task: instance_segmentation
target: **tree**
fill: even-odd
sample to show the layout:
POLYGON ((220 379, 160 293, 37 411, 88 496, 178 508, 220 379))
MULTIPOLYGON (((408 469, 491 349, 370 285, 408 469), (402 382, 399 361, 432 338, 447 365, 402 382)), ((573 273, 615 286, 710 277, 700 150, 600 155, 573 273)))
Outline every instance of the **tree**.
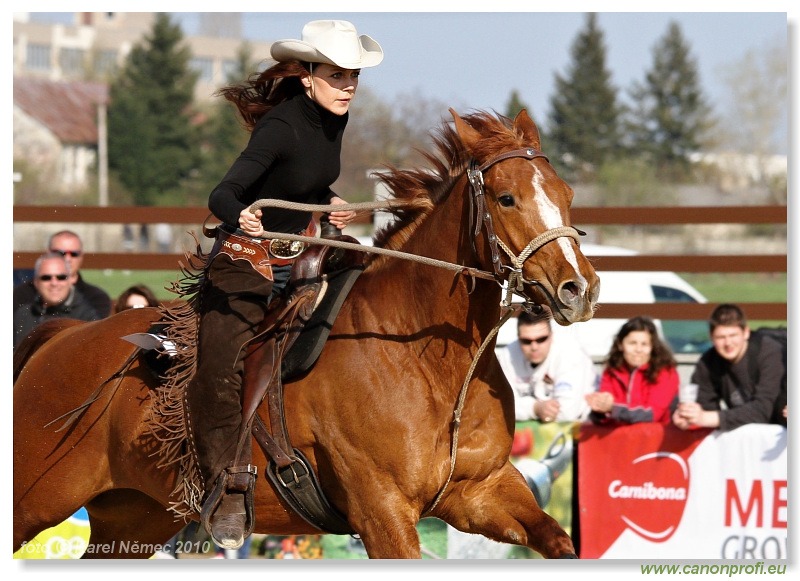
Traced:
POLYGON ((779 39, 772 44, 757 50, 751 49, 739 60, 724 68, 722 76, 729 93, 724 128, 718 125, 719 135, 724 134, 725 149, 745 155, 753 155, 757 166, 757 183, 770 191, 770 200, 774 203, 786 203, 786 180, 770 173, 768 166, 771 155, 785 153, 788 148, 788 116, 789 112, 788 85, 788 57, 785 39, 779 39))
POLYGON ((506 106, 505 115, 513 120, 519 112, 524 109, 526 110, 533 119, 534 113, 530 107, 522 101, 517 90, 513 90, 506 106))
POLYGON ((688 172, 690 154, 700 150, 713 124, 711 113, 701 89, 696 62, 678 24, 674 21, 669 24, 667 33, 653 48, 653 61, 651 69, 646 72, 644 83, 634 82, 630 95, 634 105, 629 120, 629 133, 633 150, 645 155, 647 160, 654 163, 661 174, 680 177, 688 172))
POLYGON ((550 101, 551 107, 547 134, 548 142, 556 153, 554 163, 566 170, 588 170, 591 174, 605 161, 618 153, 620 142, 619 121, 621 109, 617 102, 617 90, 610 81, 611 76, 606 66, 606 50, 603 33, 598 27, 596 14, 588 13, 585 28, 579 33, 571 48, 572 63, 569 67, 566 76, 555 74, 555 93, 550 101))
MULTIPOLYGON (((221 96, 209 108, 208 120, 202 125, 202 159, 197 178, 193 183, 193 195, 202 205, 207 202, 208 195, 219 182, 246 145, 250 134, 245 128, 234 105, 221 96)), ((244 82, 256 69, 258 64, 253 57, 252 46, 245 41, 238 48, 234 65, 228 73, 225 83, 236 84, 244 82)))
POLYGON ((108 119, 109 139, 109 168, 116 172, 121 183, 130 191, 134 203, 138 205, 152 205, 167 196, 176 195, 182 183, 196 166, 198 161, 198 141, 196 128, 192 124, 192 104, 196 74, 189 69, 190 50, 182 44, 183 34, 179 26, 172 23, 167 13, 158 13, 151 32, 132 49, 119 76, 111 83, 108 119))
POLYGON ((342 165, 340 177, 332 188, 350 202, 371 200, 374 193, 374 180, 368 177, 368 171, 384 169, 387 164, 406 168, 424 161, 418 150, 430 150, 430 132, 439 126, 444 117, 450 118, 446 105, 440 102, 401 94, 390 104, 383 101, 367 87, 359 87, 342 143, 342 165))

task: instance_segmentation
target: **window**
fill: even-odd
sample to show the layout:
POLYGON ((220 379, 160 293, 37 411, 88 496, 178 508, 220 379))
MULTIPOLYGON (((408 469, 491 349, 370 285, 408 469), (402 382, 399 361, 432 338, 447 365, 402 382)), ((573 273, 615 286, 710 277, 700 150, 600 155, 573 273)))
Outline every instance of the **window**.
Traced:
POLYGON ((696 303, 696 300, 684 291, 670 287, 651 285, 654 297, 656 302, 689 302, 696 303))
POLYGON ((195 71, 199 73, 199 80, 205 82, 213 82, 213 61, 211 58, 203 57, 195 57, 190 62, 190 67, 195 71))
POLYGON ((84 70, 84 58, 85 50, 74 48, 62 48, 59 55, 59 64, 63 73, 68 74, 81 74, 84 70))
MULTIPOLYGON (((662 333, 675 354, 685 354, 702 353, 711 347, 708 330, 707 321, 687 320, 661 320, 662 333)), ((656 302, 675 302, 694 303, 698 302, 692 296, 681 290, 665 286, 651 285, 654 296, 656 302)))
POLYGON ((112 49, 104 49, 106 50, 101 50, 96 54, 94 66, 95 73, 106 74, 113 73, 116 69, 117 51, 112 49))
POLYGON ((243 79, 236 78, 240 75, 239 64, 236 60, 226 59, 222 63, 222 71, 225 82, 239 82, 243 79))
POLYGON ((26 48, 26 65, 28 69, 47 70, 51 69, 51 47, 48 45, 32 44, 28 44, 26 48))

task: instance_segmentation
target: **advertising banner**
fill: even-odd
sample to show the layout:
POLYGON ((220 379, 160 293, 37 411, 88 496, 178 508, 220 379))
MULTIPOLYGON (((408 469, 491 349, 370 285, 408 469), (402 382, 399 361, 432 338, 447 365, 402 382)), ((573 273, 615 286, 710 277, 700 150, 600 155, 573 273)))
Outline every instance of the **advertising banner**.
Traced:
POLYGON ((775 425, 750 424, 729 432, 703 430, 685 431, 658 424, 640 424, 606 429, 585 423, 580 429, 578 448, 578 495, 580 507, 580 557, 593 559, 784 559, 788 557, 787 536, 787 429, 775 425))

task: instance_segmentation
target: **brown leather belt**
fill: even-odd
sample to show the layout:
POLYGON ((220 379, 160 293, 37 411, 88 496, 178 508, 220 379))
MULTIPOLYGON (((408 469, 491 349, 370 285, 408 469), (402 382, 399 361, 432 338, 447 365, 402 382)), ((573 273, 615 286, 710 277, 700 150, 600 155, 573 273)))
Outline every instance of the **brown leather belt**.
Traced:
MULTIPOLYGON (((291 265, 300 254, 308 247, 308 243, 275 239, 255 238, 232 232, 219 226, 216 229, 216 242, 211 254, 225 254, 233 260, 245 260, 250 263, 253 268, 269 280, 273 280, 272 267, 291 265), (289 253, 291 257, 284 257, 289 253)), ((297 234, 311 237, 316 234, 316 223, 312 220, 306 229, 297 234)))

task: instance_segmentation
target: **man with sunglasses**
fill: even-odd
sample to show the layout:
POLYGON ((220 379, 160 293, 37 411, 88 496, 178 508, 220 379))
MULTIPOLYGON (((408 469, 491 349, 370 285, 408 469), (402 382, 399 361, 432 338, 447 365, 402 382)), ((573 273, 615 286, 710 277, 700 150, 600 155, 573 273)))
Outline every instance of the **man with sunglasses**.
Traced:
POLYGON ((554 332, 549 311, 536 315, 523 311, 518 318, 518 339, 512 342, 504 349, 498 350, 498 359, 515 394, 515 413, 517 421, 538 420, 542 422, 563 421, 580 421, 585 419, 590 411, 583 395, 596 390, 597 375, 592 360, 576 342, 568 341, 554 332))
POLYGON ((58 253, 48 252, 39 257, 35 264, 32 285, 35 291, 34 299, 15 308, 13 318, 15 347, 37 326, 47 320, 55 318, 69 318, 87 321, 102 319, 73 283, 68 263, 64 256, 58 253))
MULTIPOLYGON (((112 301, 109 295, 102 289, 85 281, 80 274, 84 256, 81 238, 75 232, 68 230, 63 230, 55 233, 50 236, 47 247, 49 252, 60 254, 66 261, 70 269, 73 285, 80 292, 101 318, 110 316, 112 308, 112 301)), ((29 304, 35 299, 37 292, 32 282, 17 286, 14 290, 14 303, 15 309, 24 304, 29 304)))

